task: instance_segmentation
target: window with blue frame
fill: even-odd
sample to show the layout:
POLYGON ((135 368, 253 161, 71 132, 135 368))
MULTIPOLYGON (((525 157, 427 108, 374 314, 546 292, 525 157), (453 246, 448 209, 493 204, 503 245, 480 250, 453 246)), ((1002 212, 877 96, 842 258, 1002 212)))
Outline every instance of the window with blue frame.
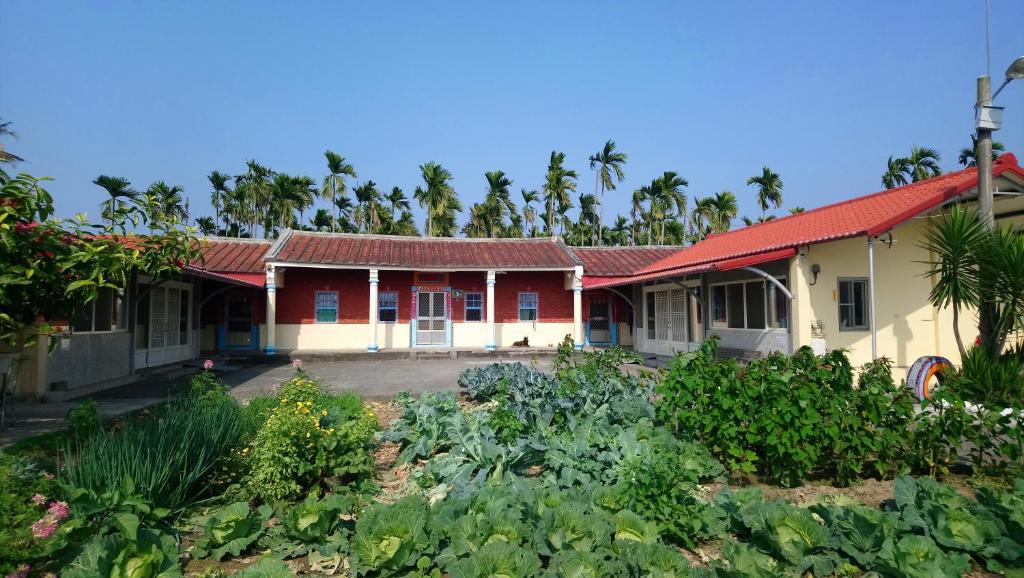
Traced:
POLYGON ((398 292, 378 292, 378 319, 380 322, 393 323, 397 321, 398 300, 398 292))
POLYGON ((519 293, 518 305, 519 321, 536 321, 538 318, 538 294, 533 291, 528 293, 519 293))
POLYGON ((483 294, 479 292, 467 292, 465 295, 465 321, 470 322, 476 322, 483 321, 484 317, 483 316, 483 294))
POLYGON ((318 323, 336 323, 338 319, 338 293, 335 291, 317 291, 315 294, 315 321, 318 323))

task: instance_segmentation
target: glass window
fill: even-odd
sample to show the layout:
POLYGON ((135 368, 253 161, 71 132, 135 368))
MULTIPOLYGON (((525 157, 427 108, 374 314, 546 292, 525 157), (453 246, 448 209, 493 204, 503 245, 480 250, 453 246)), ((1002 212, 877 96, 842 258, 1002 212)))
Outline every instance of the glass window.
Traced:
POLYGON ((138 291, 141 296, 137 301, 136 310, 135 330, 136 342, 136 349, 143 350, 148 348, 150 336, 150 293, 148 285, 140 285, 138 291))
POLYGON ((646 306, 647 328, 647 339, 654 340, 655 338, 656 325, 655 306, 655 292, 650 292, 646 294, 646 306))
POLYGON ((727 316, 729 328, 745 328, 744 309, 744 285, 739 283, 726 285, 727 296, 726 301, 727 316))
POLYGON ((315 321, 318 323, 335 323, 338 319, 338 293, 334 291, 317 291, 315 294, 315 321))
POLYGON ((672 327, 671 329, 672 341, 683 342, 687 340, 686 317, 686 305, 688 298, 687 292, 682 289, 673 289, 671 292, 671 305, 672 327))
POLYGON ((378 293, 378 320, 381 322, 397 322, 398 292, 384 291, 378 293))
POLYGON ((726 285, 719 285, 711 288, 712 296, 712 321, 713 325, 724 326, 727 324, 726 306, 726 285))
MULTIPOLYGON (((775 283, 767 283, 768 317, 768 326, 771 328, 780 328, 784 329, 788 328, 788 317, 789 301, 785 294, 777 287, 775 283)), ((779 278, 779 281, 788 288, 787 282, 785 278, 779 278)))
POLYGON ((863 330, 868 329, 868 279, 840 279, 838 283, 839 287, 839 320, 840 330, 863 330))
POLYGON ((538 294, 534 292, 529 293, 519 293, 518 315, 520 321, 536 321, 538 318, 538 294))
POLYGON ((764 329, 766 324, 765 281, 756 281, 745 284, 746 322, 747 329, 764 329))
POLYGON ((125 328, 124 309, 124 301, 121 290, 105 287, 98 290, 97 298, 84 305, 73 313, 70 324, 73 332, 103 332, 125 328))
POLYGON ((478 322, 483 320, 483 294, 479 292, 467 292, 465 295, 465 321, 470 322, 478 322))

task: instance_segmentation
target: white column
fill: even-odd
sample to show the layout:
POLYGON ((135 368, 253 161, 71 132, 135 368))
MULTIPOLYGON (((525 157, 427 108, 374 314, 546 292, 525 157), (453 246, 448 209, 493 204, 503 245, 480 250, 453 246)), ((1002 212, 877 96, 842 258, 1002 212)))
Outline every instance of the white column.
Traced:
POLYGON ((494 351, 496 348, 495 322, 494 315, 494 301, 496 277, 496 271, 491 270, 486 272, 486 314, 487 334, 486 351, 494 351))
POLYGON ((276 272, 274 266, 269 266, 266 270, 266 278, 265 285, 267 298, 266 307, 266 324, 267 330, 264 350, 267 355, 273 355, 277 354, 276 343, 276 272))
POLYGON ((378 310, 378 293, 379 271, 372 268, 369 272, 369 284, 370 288, 369 295, 369 322, 370 338, 367 348, 369 352, 374 352, 378 351, 377 336, 378 310))
POLYGON ((582 293, 583 289, 582 285, 583 267, 577 266, 574 271, 572 284, 573 296, 574 330, 573 338, 576 350, 582 350, 583 346, 582 299, 582 293))

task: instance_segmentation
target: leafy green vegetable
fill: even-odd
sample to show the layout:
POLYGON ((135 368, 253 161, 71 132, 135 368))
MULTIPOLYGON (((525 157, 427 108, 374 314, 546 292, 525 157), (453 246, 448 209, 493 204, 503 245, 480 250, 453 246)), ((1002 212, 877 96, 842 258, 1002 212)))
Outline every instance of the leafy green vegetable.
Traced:
POLYGON ((517 578, 537 575, 541 568, 540 561, 536 554, 524 548, 507 543, 498 542, 487 545, 471 555, 452 564, 448 570, 451 578, 517 578))
POLYGON ((194 555, 198 558, 210 557, 219 561, 226 555, 238 556, 251 545, 257 541, 263 532, 266 522, 272 514, 272 509, 268 506, 264 506, 253 512, 247 502, 236 502, 222 508, 209 517, 204 526, 204 535, 197 540, 194 555))

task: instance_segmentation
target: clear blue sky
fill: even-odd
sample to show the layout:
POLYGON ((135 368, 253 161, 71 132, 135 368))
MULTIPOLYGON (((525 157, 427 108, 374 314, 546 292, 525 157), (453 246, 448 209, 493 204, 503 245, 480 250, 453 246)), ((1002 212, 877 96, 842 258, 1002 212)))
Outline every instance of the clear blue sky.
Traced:
MULTIPOLYGON (((96 218, 104 192, 90 182, 100 173, 127 177, 140 190, 158 178, 186 188, 194 215, 210 214, 206 175, 213 169, 239 174, 250 157, 281 171, 322 178, 327 147, 347 156, 363 179, 387 188, 398 184, 410 195, 419 181, 418 164, 434 159, 453 171, 456 189, 466 205, 483 197, 485 170, 502 169, 521 187, 539 188, 551 149, 567 152, 569 165, 581 173, 581 191, 594 188, 586 158, 611 137, 629 156, 626 181, 607 197, 605 215, 627 211, 631 191, 669 168, 689 179, 689 198, 731 189, 740 199, 740 214, 755 215, 753 191, 743 183, 766 163, 783 176, 785 205, 811 207, 877 190, 888 155, 906 155, 915 143, 940 149, 945 170, 956 168, 957 151, 970 142, 976 77, 985 71, 984 0, 640 2, 52 2, 4 0, 0 42, 0 117, 13 121, 20 138, 7 147, 28 160, 17 168, 57 179, 50 186, 63 216, 86 210, 96 218)), ((998 83, 1012 58, 1024 54, 1024 1, 992 0, 992 73, 998 83)), ((1024 80, 1011 85, 998 99, 1008 109, 998 139, 1024 159, 1024 80)))

